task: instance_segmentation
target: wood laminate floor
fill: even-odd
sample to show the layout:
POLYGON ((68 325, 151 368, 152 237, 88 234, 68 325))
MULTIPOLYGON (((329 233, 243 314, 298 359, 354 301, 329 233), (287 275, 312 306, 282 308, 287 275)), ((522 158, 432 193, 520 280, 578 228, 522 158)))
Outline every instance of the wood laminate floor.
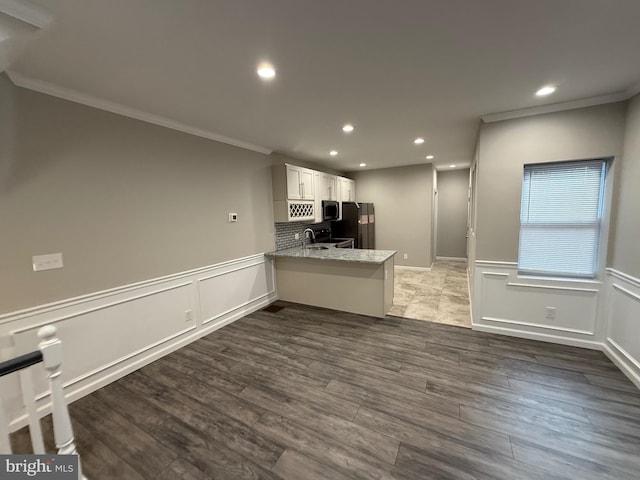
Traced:
MULTIPOLYGON (((85 471, 89 479, 298 479, 302 480, 381 479, 538 479, 623 480, 640 478, 640 393, 601 352, 488 334, 448 325, 391 317, 383 320, 281 302, 285 308, 274 314, 260 310, 71 404, 70 410, 85 471)), ((29 450, 25 429, 13 435, 15 451, 29 450)))

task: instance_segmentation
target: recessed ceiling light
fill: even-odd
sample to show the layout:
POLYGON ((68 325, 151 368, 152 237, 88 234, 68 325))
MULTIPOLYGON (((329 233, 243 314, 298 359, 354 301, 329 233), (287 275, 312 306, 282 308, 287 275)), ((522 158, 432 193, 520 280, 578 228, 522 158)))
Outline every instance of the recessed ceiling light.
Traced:
POLYGON ((365 167, 366 165, 366 163, 360 163, 359 166, 361 167, 365 167))
POLYGON ((342 128, 343 132, 347 133, 351 133, 354 129, 353 125, 349 124, 345 124, 342 128))
POLYGON ((424 143, 424 138, 419 138, 421 137, 414 139, 414 143, 418 145, 424 143))
POLYGON ((428 160, 432 160, 434 157, 434 155, 427 155, 426 158, 428 160))
POLYGON ((536 96, 546 96, 551 94, 555 92, 557 87, 550 85, 541 88, 536 92, 536 96))
POLYGON ((335 156, 339 153, 335 150, 331 150, 333 151, 330 151, 330 155, 333 156, 335 156))
POLYGON ((261 63, 258 67, 257 72, 260 77, 266 80, 269 80, 274 78, 276 74, 275 69, 270 63, 261 63))
POLYGON ((450 164, 449 166, 450 168, 454 168, 457 166, 454 164, 450 164))

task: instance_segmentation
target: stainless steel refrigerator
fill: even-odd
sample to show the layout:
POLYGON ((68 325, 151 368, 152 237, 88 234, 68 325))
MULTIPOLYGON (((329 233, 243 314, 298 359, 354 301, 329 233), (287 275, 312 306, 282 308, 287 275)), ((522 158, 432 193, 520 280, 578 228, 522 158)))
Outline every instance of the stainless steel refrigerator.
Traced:
POLYGON ((368 249, 375 249, 375 209, 373 203, 342 202, 342 221, 332 222, 332 236, 336 237, 351 238, 355 239, 354 244, 355 248, 368 249))

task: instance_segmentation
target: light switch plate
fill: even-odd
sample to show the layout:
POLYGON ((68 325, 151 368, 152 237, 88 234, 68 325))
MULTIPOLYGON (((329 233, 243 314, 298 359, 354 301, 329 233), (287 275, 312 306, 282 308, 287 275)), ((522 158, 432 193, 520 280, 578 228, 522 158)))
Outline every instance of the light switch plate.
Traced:
POLYGON ((32 261, 33 271, 40 271, 45 270, 63 268, 63 260, 62 253, 53 253, 55 254, 38 255, 32 256, 32 261))

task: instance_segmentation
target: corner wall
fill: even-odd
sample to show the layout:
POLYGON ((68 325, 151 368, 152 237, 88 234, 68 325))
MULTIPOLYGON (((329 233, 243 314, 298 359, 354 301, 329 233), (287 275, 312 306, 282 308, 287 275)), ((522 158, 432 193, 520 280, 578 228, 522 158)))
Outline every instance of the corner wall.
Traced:
POLYGON ((376 216, 376 249, 398 250, 395 260, 395 265, 426 268, 430 268, 433 261, 431 253, 432 230, 433 176, 431 164, 354 172, 357 200, 361 202, 371 202, 375 204, 376 216), (403 259, 405 253, 409 259, 403 259))
POLYGON ((605 318, 606 323, 604 334, 605 351, 610 357, 636 384, 640 389, 640 217, 638 210, 640 203, 640 94, 629 102, 626 119, 623 160, 619 173, 619 180, 617 184, 616 201, 610 239, 610 264, 612 268, 607 269, 607 290, 608 302, 605 318))
POLYGON ((476 252, 473 273, 473 329, 598 349, 602 348, 608 304, 607 279, 603 265, 598 277, 590 282, 518 275, 517 269, 520 202, 523 164, 607 157, 613 157, 614 174, 626 160, 622 156, 626 105, 622 102, 485 124, 481 128, 478 149, 476 252), (548 314, 547 307, 556 307, 552 315, 548 314))

